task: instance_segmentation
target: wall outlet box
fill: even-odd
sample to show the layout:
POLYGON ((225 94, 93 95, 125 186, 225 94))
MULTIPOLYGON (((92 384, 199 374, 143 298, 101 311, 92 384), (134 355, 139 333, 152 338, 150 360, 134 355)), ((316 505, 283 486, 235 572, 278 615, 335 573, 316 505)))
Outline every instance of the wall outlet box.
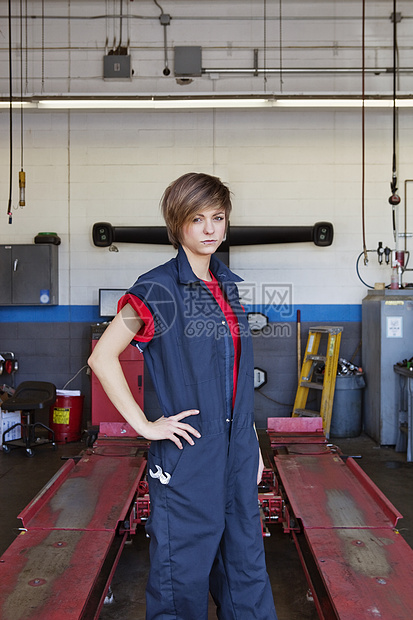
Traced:
POLYGON ((104 80, 132 80, 131 63, 131 59, 130 55, 112 54, 104 55, 104 67, 103 72, 104 76, 104 80))

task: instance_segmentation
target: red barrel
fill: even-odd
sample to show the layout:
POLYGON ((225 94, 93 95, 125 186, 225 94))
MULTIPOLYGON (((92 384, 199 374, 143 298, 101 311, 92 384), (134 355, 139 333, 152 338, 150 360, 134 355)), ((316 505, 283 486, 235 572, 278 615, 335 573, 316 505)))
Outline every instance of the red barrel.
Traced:
POLYGON ((66 396, 58 395, 54 404, 50 409, 50 426, 55 434, 55 440, 58 444, 71 442, 80 440, 81 434, 83 407, 84 395, 74 396, 66 396))

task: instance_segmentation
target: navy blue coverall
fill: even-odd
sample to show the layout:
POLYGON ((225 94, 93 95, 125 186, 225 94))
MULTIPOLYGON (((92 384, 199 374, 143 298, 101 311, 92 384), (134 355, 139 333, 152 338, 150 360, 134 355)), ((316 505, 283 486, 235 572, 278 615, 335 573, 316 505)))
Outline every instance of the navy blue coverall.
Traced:
POLYGON ((193 447, 185 441, 182 451, 170 440, 152 441, 148 458, 148 476, 151 504, 151 513, 146 528, 150 538, 151 565, 146 594, 148 620, 207 620, 209 590, 217 606, 217 617, 222 620, 276 620, 273 598, 266 569, 257 495, 257 479, 259 448, 253 422, 253 355, 248 323, 240 304, 236 282, 241 280, 213 255, 209 267, 220 284, 239 322, 241 349, 236 398, 232 407, 234 347, 225 317, 206 285, 194 275, 184 251, 180 246, 177 257, 141 276, 122 299, 120 305, 130 303, 142 315, 142 301, 148 311, 145 326, 134 342, 142 350, 164 415, 168 416, 190 409, 199 409, 200 414, 184 419, 202 434, 193 447))

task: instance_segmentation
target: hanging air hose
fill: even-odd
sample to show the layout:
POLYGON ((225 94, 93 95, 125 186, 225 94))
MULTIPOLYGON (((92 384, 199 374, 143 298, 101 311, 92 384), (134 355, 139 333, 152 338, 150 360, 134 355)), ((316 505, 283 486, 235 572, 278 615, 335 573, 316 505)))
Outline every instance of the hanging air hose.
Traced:
POLYGON ((398 18, 396 10, 396 4, 397 0, 393 0, 393 13, 392 17, 393 21, 393 142, 392 165, 392 177, 390 185, 392 194, 389 198, 389 202, 392 207, 392 223, 394 240, 397 247, 397 233, 396 210, 396 206, 400 203, 401 199, 397 193, 397 158, 396 153, 397 149, 398 129, 398 114, 396 102, 397 88, 397 56, 398 52, 397 47, 397 24, 398 18))
POLYGON ((362 151, 361 155, 362 159, 361 176, 362 174, 361 185, 361 189, 362 231, 362 236, 364 260, 364 264, 368 265, 368 256, 366 242, 365 215, 365 4, 366 0, 363 0, 362 7, 362 116, 361 120, 362 122, 361 130, 362 138, 362 151))
POLYGON ((391 194, 389 201, 392 208, 392 227, 395 246, 395 251, 388 248, 383 249, 381 241, 377 250, 368 250, 366 246, 365 233, 365 120, 365 6, 366 0, 363 0, 362 39, 362 160, 362 220, 363 250, 356 260, 356 269, 357 275, 361 282, 369 288, 374 288, 362 280, 359 270, 359 262, 362 255, 364 255, 364 264, 368 265, 368 253, 377 252, 380 266, 383 260, 383 254, 386 253, 386 264, 389 264, 390 253, 392 258, 391 264, 392 272, 390 288, 395 289, 403 288, 402 276, 406 269, 409 258, 408 250, 398 251, 398 240, 396 208, 402 201, 397 193, 398 188, 397 169, 398 125, 397 90, 398 64, 397 24, 401 19, 401 14, 397 12, 397 0, 393 0, 393 12, 391 16, 393 23, 393 104, 392 153, 392 176, 390 184, 391 194))

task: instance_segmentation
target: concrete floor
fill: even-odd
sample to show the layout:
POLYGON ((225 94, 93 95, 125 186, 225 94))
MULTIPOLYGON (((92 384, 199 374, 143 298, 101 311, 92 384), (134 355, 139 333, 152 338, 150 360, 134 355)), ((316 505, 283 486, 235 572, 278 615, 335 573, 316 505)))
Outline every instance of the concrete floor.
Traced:
MULTIPOLYGON (((38 448, 33 458, 27 458, 23 450, 14 450, 8 454, 0 453, 0 555, 13 541, 20 525, 17 515, 46 483, 62 464, 61 457, 76 455, 85 447, 82 442, 60 446, 54 452, 49 445, 38 448)), ((399 530, 410 546, 413 546, 413 463, 406 463, 406 453, 396 453, 392 447, 379 447, 368 437, 363 435, 358 438, 334 440, 345 455, 361 455, 360 465, 396 507, 405 516, 399 523, 399 530)), ((271 581, 279 620, 314 620, 318 617, 313 603, 307 599, 307 585, 295 547, 288 536, 283 534, 281 526, 276 524, 271 527, 272 536, 265 539, 267 566, 271 581)), ((100 616, 100 620, 143 620, 145 616, 144 592, 148 563, 148 543, 142 528, 123 552, 112 583, 114 602, 104 606, 100 616)), ((214 606, 211 600, 209 619, 215 618, 214 606)), ((265 435, 261 440, 265 450, 266 440, 265 435)))

